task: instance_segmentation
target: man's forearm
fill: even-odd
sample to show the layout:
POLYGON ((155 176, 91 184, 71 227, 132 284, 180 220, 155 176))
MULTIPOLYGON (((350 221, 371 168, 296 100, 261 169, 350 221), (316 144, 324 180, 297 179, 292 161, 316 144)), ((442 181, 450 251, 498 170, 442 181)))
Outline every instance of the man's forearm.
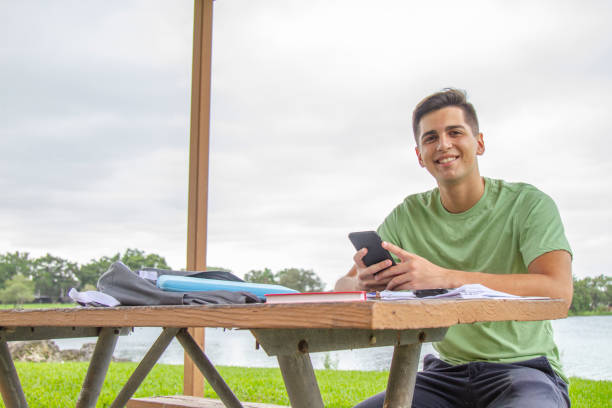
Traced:
POLYGON ((334 291, 353 291, 357 290, 357 280, 355 277, 351 276, 344 276, 337 281, 335 287, 334 291))
POLYGON ((448 271, 449 285, 455 287, 471 283, 479 283, 492 289, 501 291, 520 296, 545 296, 553 298, 560 298, 566 300, 568 308, 571 303, 573 292, 573 284, 571 270, 571 255, 565 251, 552 251, 538 257, 529 265, 527 274, 494 274, 478 272, 448 271))
POLYGON ((554 298, 562 298, 571 301, 571 289, 568 291, 565 284, 560 285, 557 279, 551 277, 546 275, 536 274, 493 274, 478 272, 467 272, 452 270, 449 275, 449 287, 458 287, 467 284, 479 283, 491 289, 500 291, 520 296, 544 296, 554 298))

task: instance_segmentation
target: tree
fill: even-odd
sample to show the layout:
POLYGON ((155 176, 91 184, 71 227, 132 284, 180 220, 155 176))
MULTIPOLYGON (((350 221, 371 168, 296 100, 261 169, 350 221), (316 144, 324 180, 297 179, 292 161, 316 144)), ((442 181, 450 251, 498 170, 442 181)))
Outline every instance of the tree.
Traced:
POLYGON ((70 288, 77 286, 77 273, 79 268, 77 264, 58 257, 48 254, 43 257, 37 258, 34 262, 34 269, 31 275, 35 285, 35 289, 39 297, 42 295, 58 299, 64 297, 70 288))
POLYGON ((21 304, 34 300, 34 283, 30 280, 21 274, 17 274, 5 282, 5 288, 0 291, 0 301, 3 303, 13 303, 14 305, 21 304))
POLYGON ((112 257, 104 256, 97 260, 92 259, 89 263, 80 266, 77 272, 78 286, 79 289, 83 289, 87 285, 91 285, 96 286, 100 276, 109 269, 110 265, 115 262, 120 260, 120 254, 118 253, 112 257))
POLYGON ((589 292, 589 286, 587 280, 588 278, 582 280, 578 280, 574 277, 573 289, 574 291, 570 308, 571 312, 577 313, 589 310, 591 310, 592 306, 592 299, 589 292))
POLYGON ((275 277, 278 284, 303 292, 312 292, 323 291, 325 285, 321 280, 312 270, 308 270, 295 268, 287 268, 289 269, 284 269, 276 273, 275 277))
POLYGON ((209 271, 221 271, 228 272, 232 273, 231 269, 225 268, 226 267, 210 266, 206 266, 206 270, 209 271))
POLYGON ((244 280, 248 282, 256 283, 273 284, 277 283, 274 275, 268 267, 263 270, 252 270, 244 275, 244 280))
POLYGON ((78 280, 78 287, 82 288, 86 285, 91 285, 96 286, 100 276, 105 273, 114 262, 121 261, 132 270, 136 271, 146 267, 150 267, 164 269, 171 269, 167 264, 165 260, 162 256, 155 254, 146 254, 143 250, 129 248, 122 255, 118 253, 111 257, 104 256, 97 260, 93 259, 88 263, 80 267, 76 273, 78 280))
POLYGON ((244 275, 244 280, 248 282, 270 284, 277 284, 303 292, 310 292, 323 291, 325 286, 321 280, 312 270, 308 270, 296 268, 286 268, 274 274, 268 267, 263 270, 252 270, 244 275))
POLYGON ((578 280, 574 277, 574 293, 570 310, 575 313, 579 312, 588 311, 607 310, 612 304, 612 277, 601 275, 593 278, 589 277, 578 280))
POLYGON ((124 253, 120 260, 127 266, 132 270, 136 271, 146 267, 158 268, 163 269, 171 269, 167 264, 165 259, 159 255, 155 254, 151 254, 145 255, 144 251, 137 249, 128 248, 124 253))
POLYGON ((29 253, 13 252, 15 253, 7 253, 3 255, 0 255, 0 288, 4 286, 4 282, 18 274, 21 274, 25 276, 30 276, 33 268, 33 260, 29 258, 29 253))
POLYGON ((612 303, 612 277, 601 275, 591 279, 592 291, 592 296, 593 302, 595 309, 607 309, 612 303))

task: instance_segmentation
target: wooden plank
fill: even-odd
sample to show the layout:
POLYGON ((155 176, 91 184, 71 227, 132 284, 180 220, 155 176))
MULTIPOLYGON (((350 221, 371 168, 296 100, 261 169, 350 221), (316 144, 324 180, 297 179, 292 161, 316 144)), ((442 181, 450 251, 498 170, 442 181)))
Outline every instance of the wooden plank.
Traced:
POLYGON ((563 300, 488 300, 420 300, 397 302, 362 302, 344 303, 217 305, 199 306, 170 306, 95 308, 0 310, 0 326, 7 327, 31 326, 36 327, 190 327, 260 328, 353 328, 378 330, 391 329, 415 329, 441 327, 449 327, 455 324, 483 321, 516 320, 542 320, 563 318, 567 316, 567 309, 563 300))
MULTIPOLYGON (((212 37, 212 22, 213 0, 194 0, 194 30, 192 70, 191 119, 189 165, 188 214, 187 259, 186 265, 188 270, 206 270, 207 214, 209 153, 210 108, 211 72, 212 37)), ((203 396, 203 377, 186 354, 185 356, 184 371, 184 392, 188 395, 203 396)), ((192 328, 191 334, 203 349, 204 343, 204 328, 192 328)))
MULTIPOLYGON (((224 408, 223 404, 220 400, 204 398, 200 398, 191 396, 165 396, 163 397, 135 398, 130 400, 126 406, 128 408, 224 408)), ((248 402, 244 402, 242 403, 245 408, 290 408, 285 406, 248 402)))
POLYGON ((269 356, 291 354, 299 350, 302 351, 307 350, 308 353, 375 347, 402 345, 436 341, 441 341, 447 332, 447 328, 438 328, 395 330, 342 329, 255 329, 251 330, 260 345, 269 356))

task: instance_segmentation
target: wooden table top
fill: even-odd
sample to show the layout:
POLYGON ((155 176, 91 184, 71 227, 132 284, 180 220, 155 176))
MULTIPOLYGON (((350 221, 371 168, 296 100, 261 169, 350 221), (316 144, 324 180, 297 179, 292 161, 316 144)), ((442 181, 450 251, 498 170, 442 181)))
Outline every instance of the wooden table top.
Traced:
POLYGON ((447 327, 457 324, 484 321, 527 320, 547 320, 567 317, 567 311, 564 301, 555 299, 548 300, 482 299, 458 300, 420 299, 416 300, 384 302, 380 301, 317 303, 225 305, 185 306, 151 306, 100 308, 25 309, 0 310, 0 327, 216 327, 249 329, 260 328, 333 328, 383 330, 413 329, 447 327))

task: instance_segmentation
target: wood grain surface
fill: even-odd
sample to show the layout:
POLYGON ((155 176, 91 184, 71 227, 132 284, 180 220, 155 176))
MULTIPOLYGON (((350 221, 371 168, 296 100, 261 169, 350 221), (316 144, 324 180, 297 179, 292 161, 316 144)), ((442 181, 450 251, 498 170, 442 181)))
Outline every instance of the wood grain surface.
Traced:
POLYGON ((563 318, 568 315, 563 300, 441 300, 431 299, 390 302, 379 301, 295 304, 270 304, 186 306, 150 306, 103 308, 26 309, 22 310, 0 310, 0 327, 166 327, 200 327, 251 328, 339 328, 382 329, 412 329, 442 327, 449 327, 456 324, 483 321, 521 320, 545 320, 563 318))
MULTIPOLYGON (((147 398, 134 398, 130 400, 126 406, 126 408, 225 408, 224 404, 219 400, 189 396, 178 396, 153 397, 147 398)), ((242 405, 246 408, 288 408, 290 407, 260 403, 242 402, 242 405)))

